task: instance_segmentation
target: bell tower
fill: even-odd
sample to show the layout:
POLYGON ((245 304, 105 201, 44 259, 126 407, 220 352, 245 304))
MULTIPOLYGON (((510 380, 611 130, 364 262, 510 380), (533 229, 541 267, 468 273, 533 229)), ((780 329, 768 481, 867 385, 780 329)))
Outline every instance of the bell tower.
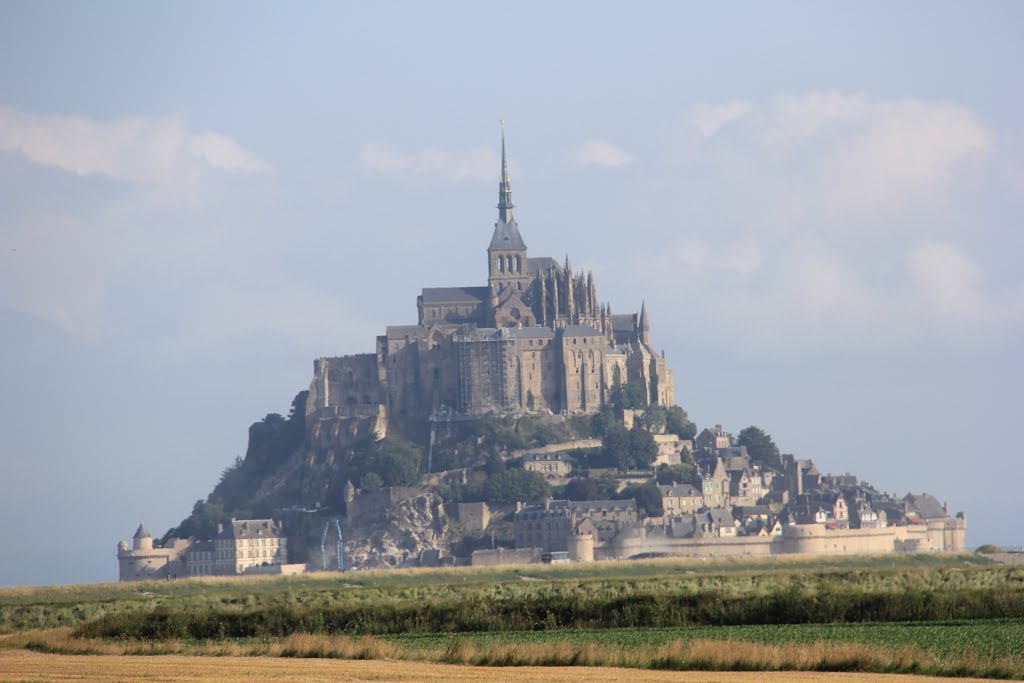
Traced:
POLYGON ((503 121, 501 123, 502 158, 499 185, 498 217, 488 250, 488 284, 498 292, 508 287, 521 291, 528 286, 530 280, 527 261, 527 247, 520 234, 512 211, 514 206, 512 202, 511 187, 508 171, 503 121))

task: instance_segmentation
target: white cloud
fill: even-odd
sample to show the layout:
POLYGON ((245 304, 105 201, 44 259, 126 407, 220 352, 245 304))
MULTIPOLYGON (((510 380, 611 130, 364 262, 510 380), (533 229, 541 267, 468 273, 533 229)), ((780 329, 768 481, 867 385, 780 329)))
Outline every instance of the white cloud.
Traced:
POLYGON ((851 208, 885 208, 909 202, 930 200, 950 189, 957 173, 965 164, 985 158, 991 150, 995 136, 970 110, 960 105, 907 100, 876 106, 860 132, 840 144, 826 163, 827 203, 836 211, 851 208))
POLYGON ((923 242, 913 246, 907 258, 909 277, 917 300, 939 315, 968 319, 987 319, 994 312, 992 303, 979 291, 980 270, 971 258, 956 245, 938 242, 923 242))
POLYGON ((753 109, 753 105, 746 101, 733 101, 718 105, 699 105, 692 114, 691 121, 706 138, 714 135, 724 126, 743 117, 753 109))
POLYGON ((362 148, 360 162, 363 167, 377 172, 410 174, 427 177, 440 175, 448 180, 497 180, 499 164, 491 149, 486 147, 476 147, 468 150, 452 152, 435 148, 427 148, 415 153, 405 153, 391 146, 375 143, 368 143, 362 148))
POLYGON ((694 272, 704 272, 723 271, 742 276, 752 275, 761 267, 763 260, 762 248, 752 240, 745 239, 718 249, 712 249, 706 242, 694 239, 678 241, 673 249, 676 260, 694 272))
POLYGON ((132 118, 102 121, 83 116, 25 113, 0 106, 0 151, 16 152, 34 164, 57 168, 83 176, 96 174, 136 183, 158 186, 176 191, 195 187, 204 168, 243 173, 267 172, 269 167, 227 136, 211 131, 193 132, 183 118, 150 119, 132 118))
POLYGON ((661 250, 635 252, 628 258, 626 274, 638 289, 658 291, 664 284, 664 273, 673 273, 681 284, 672 290, 672 303, 688 314, 667 324, 683 326, 668 333, 687 334, 686 329, 696 321, 718 337, 745 349, 793 349, 886 346, 918 342, 927 338, 985 339, 1015 328, 1024 318, 1024 287, 985 290, 983 269, 959 246, 950 242, 919 241, 896 254, 896 268, 879 273, 872 262, 860 259, 823 240, 812 237, 800 237, 766 246, 749 241, 716 244, 694 239, 681 240, 661 250))
POLYGON ((916 211, 941 205, 967 169, 989 157, 996 140, 994 132, 969 108, 959 103, 908 98, 886 99, 831 91, 793 96, 778 96, 763 104, 736 102, 696 106, 689 120, 696 139, 704 141, 694 151, 696 164, 711 158, 710 169, 736 182, 759 178, 765 190, 763 207, 774 205, 779 214, 799 220, 902 209, 916 211), (725 124, 733 125, 743 135, 723 137, 714 135, 725 124))
POLYGON ((233 140, 223 135, 210 131, 204 132, 190 136, 189 151, 195 156, 203 159, 211 166, 225 170, 243 173, 253 173, 270 172, 270 167, 249 153, 233 140))
POLYGON ((591 165, 605 167, 617 167, 631 164, 634 158, 622 149, 609 142, 600 140, 592 140, 582 144, 577 155, 577 162, 584 165, 591 165))

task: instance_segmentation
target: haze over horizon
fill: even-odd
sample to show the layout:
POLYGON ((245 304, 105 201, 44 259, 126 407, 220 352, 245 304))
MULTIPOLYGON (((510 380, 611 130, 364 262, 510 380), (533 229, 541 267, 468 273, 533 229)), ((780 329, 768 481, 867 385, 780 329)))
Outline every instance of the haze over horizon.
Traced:
POLYGON ((722 423, 731 433, 758 424, 788 453, 814 460, 821 472, 851 472, 887 492, 929 492, 968 514, 968 543, 1024 546, 1016 505, 1024 455, 1013 433, 1022 415, 1024 316, 1024 115, 1021 3, 691 4, 527 3, 508 5, 189 3, 157 5, 6 2, 0 6, 0 507, 0 585, 116 581, 116 543, 143 521, 156 536, 178 523, 246 447, 248 425, 270 412, 287 413, 293 395, 309 386, 314 357, 371 351, 386 325, 415 322, 420 287, 485 284, 485 251, 494 225, 500 149, 498 121, 504 118, 518 224, 532 256, 571 256, 574 268, 593 269, 601 297, 618 313, 649 308, 653 343, 666 351, 680 403, 700 427, 722 423))

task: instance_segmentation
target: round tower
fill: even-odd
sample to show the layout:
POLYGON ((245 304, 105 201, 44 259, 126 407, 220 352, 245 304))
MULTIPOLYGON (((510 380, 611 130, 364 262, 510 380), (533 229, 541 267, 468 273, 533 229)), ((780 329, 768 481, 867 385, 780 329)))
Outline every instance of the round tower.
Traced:
POLYGON ((592 533, 583 533, 569 536, 567 540, 567 549, 571 560, 578 562, 594 562, 594 538, 592 533))
POLYGON ((145 527, 141 522, 133 538, 133 550, 153 550, 153 538, 145 527))

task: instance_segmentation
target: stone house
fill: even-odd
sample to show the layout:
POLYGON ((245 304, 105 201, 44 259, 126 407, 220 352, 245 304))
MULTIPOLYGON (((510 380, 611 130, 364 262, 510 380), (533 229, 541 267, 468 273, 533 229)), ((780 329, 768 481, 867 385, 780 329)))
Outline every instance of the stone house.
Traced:
POLYGON ((528 471, 539 472, 548 479, 561 479, 567 477, 572 471, 572 464, 568 454, 561 452, 545 453, 541 452, 525 453, 520 459, 520 463, 524 470, 528 471))
POLYGON ((662 496, 662 505, 665 517, 672 517, 684 515, 690 515, 700 508, 704 506, 704 500, 700 490, 690 484, 675 484, 658 486, 662 496))
POLYGON ((696 513, 688 516, 677 517, 670 520, 669 530, 672 536, 678 538, 736 537, 739 523, 726 509, 718 508, 704 508, 696 513))
POLYGON ((698 465, 695 469, 695 477, 700 487, 701 495, 704 501, 704 505, 711 508, 728 507, 730 503, 730 477, 721 458, 717 458, 698 465))
POLYGON ((590 523, 584 527, 594 534, 595 545, 600 546, 610 541, 624 529, 637 526, 639 520, 635 500, 568 501, 547 499, 540 505, 520 506, 515 515, 513 524, 517 548, 540 547, 544 552, 567 551, 569 537, 575 533, 584 521, 590 523))
POLYGON ((695 456, 707 454, 710 455, 719 449, 727 448, 731 446, 729 435, 725 431, 721 424, 717 424, 713 429, 709 428, 704 429, 694 438, 695 456))
POLYGON ((287 563, 287 539, 280 524, 273 519, 233 520, 228 524, 219 526, 219 532, 213 541, 215 554, 214 563, 215 574, 230 575, 241 574, 250 568, 265 565, 282 565, 287 563))
POLYGON ((748 468, 730 472, 729 492, 732 505, 750 506, 757 505, 767 492, 761 473, 748 468))

